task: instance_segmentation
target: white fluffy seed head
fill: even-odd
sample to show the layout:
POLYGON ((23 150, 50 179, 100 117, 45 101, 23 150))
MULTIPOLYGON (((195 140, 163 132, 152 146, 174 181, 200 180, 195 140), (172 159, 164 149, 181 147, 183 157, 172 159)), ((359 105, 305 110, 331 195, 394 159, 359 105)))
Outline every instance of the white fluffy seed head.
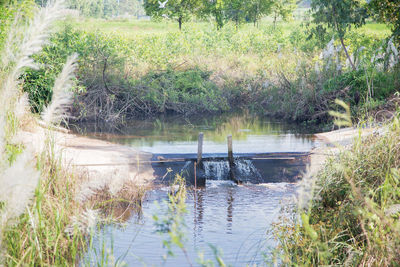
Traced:
POLYGON ((0 201, 5 203, 4 213, 8 221, 9 220, 14 219, 23 213, 26 207, 26 206, 33 197, 35 189, 38 184, 40 173, 35 168, 33 160, 34 160, 33 153, 26 149, 22 154, 18 156, 15 162, 0 174, 0 201))
POLYGON ((70 105, 72 101, 72 93, 70 89, 73 85, 73 81, 74 73, 76 69, 76 61, 78 57, 77 54, 75 54, 69 57, 62 71, 56 80, 53 89, 53 95, 51 103, 48 105, 42 113, 41 116, 44 122, 48 125, 55 124, 59 123, 67 117, 67 109, 70 105))

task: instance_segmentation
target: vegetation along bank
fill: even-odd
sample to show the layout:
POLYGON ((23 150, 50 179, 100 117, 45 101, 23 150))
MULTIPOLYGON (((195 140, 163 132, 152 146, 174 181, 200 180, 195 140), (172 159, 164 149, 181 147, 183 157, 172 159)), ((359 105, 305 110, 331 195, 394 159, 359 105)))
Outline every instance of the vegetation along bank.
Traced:
POLYGON ((224 27, 216 27, 210 22, 186 22, 180 31, 173 22, 131 22, 127 20, 104 20, 89 18, 71 18, 59 26, 59 31, 51 36, 51 43, 35 58, 41 63, 45 63, 45 68, 27 71, 24 75, 24 90, 28 92, 34 110, 39 113, 51 97, 51 87, 67 56, 74 52, 79 53, 79 64, 72 111, 73 120, 119 122, 134 117, 146 117, 164 113, 192 114, 225 112, 240 108, 247 109, 263 114, 300 122, 307 121, 322 123, 330 121, 328 111, 333 108, 332 103, 337 97, 351 104, 353 115, 359 119, 382 105, 399 88, 398 57, 398 45, 393 24, 377 24, 374 19, 379 19, 372 4, 367 8, 351 4, 349 9, 340 5, 343 21, 335 28, 333 18, 325 18, 322 13, 331 11, 332 7, 315 2, 312 15, 288 22, 275 23, 267 18, 258 21, 256 27, 243 21, 238 26, 226 17, 224 27), (345 21, 345 17, 360 13, 359 9, 365 10, 364 16, 351 21, 345 21))
POLYGON ((91 247, 90 230, 100 218, 116 219, 111 216, 101 216, 95 211, 101 206, 105 215, 114 207, 138 206, 144 190, 133 184, 125 184, 117 192, 104 185, 95 191, 93 197, 82 202, 75 197, 87 175, 61 163, 53 132, 62 122, 95 121, 119 124, 131 118, 173 113, 186 115, 219 113, 243 109, 266 115, 300 122, 331 123, 334 117, 338 126, 363 125, 372 115, 374 119, 390 119, 374 134, 365 139, 357 139, 354 144, 330 159, 318 175, 304 179, 306 196, 294 210, 277 225, 276 236, 279 243, 276 253, 279 262, 289 265, 344 265, 395 266, 400 263, 398 256, 399 246, 399 126, 397 109, 399 85, 399 39, 400 31, 399 6, 390 1, 311 0, 308 12, 296 8, 295 1, 194 1, 184 6, 173 0, 164 8, 157 1, 147 0, 141 8, 154 18, 150 21, 138 21, 121 17, 112 2, 95 2, 90 7, 72 0, 65 3, 41 1, 0 1, 0 153, 0 263, 9 266, 68 266, 78 263, 86 249, 91 247), (36 143, 19 142, 24 133, 40 126, 45 128, 36 143), (68 12, 69 18, 59 21, 68 12), (331 112, 344 109, 346 113, 331 112))

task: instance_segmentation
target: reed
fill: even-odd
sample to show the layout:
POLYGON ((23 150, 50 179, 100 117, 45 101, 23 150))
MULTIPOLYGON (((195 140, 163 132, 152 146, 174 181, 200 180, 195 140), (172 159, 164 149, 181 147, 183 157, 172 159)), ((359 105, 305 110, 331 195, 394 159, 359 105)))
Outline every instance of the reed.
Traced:
MULTIPOLYGON (((305 190, 303 185, 301 192, 307 191, 312 194, 299 193, 301 205, 289 210, 298 216, 283 216, 280 222, 276 226, 276 236, 278 243, 276 262, 280 260, 284 266, 317 266, 321 265, 352 266, 396 266, 400 264, 400 257, 395 251, 400 250, 400 225, 398 220, 400 213, 399 204, 399 193, 400 184, 398 168, 400 167, 400 149, 399 145, 400 127, 399 115, 397 114, 392 121, 376 131, 376 133, 366 138, 356 137, 351 147, 344 148, 339 146, 341 152, 329 158, 325 164, 318 173, 314 173, 312 179, 304 179, 307 188, 312 190, 305 190)), ((341 101, 337 102, 345 108, 345 113, 332 112, 340 125, 350 125, 349 110, 341 101)))
POLYGON ((54 22, 61 18, 63 13, 63 1, 55 1, 36 11, 32 20, 26 24, 21 17, 17 16, 1 55, 0 80, 0 205, 0 265, 13 266, 66 266, 77 265, 86 248, 91 229, 97 224, 98 212, 92 209, 93 202, 82 203, 77 197, 81 182, 87 179, 85 175, 62 166, 60 155, 56 148, 56 140, 51 128, 53 124, 58 124, 68 116, 67 111, 72 99, 71 90, 74 85, 74 74, 76 67, 77 54, 69 57, 53 86, 53 98, 41 115, 41 124, 48 127, 36 142, 39 144, 19 144, 16 137, 23 133, 22 120, 26 117, 35 122, 30 111, 27 95, 21 92, 21 74, 28 68, 37 68, 38 64, 32 58, 46 45, 54 22), (40 152, 35 150, 40 147, 40 152))
POLYGON ((50 32, 50 27, 53 22, 60 17, 61 2, 57 1, 40 10, 26 28, 20 21, 20 18, 16 18, 14 27, 11 28, 8 38, 1 55, 0 82, 0 155, 0 193, 1 191, 0 202, 2 203, 0 231, 0 237, 4 228, 10 224, 15 223, 15 219, 22 214, 32 198, 36 187, 37 187, 40 174, 35 166, 35 160, 34 155, 30 147, 25 148, 22 152, 16 151, 7 157, 6 148, 18 145, 12 143, 12 138, 14 134, 20 130, 15 122, 16 118, 22 116, 21 111, 26 110, 26 96, 20 92, 20 76, 25 68, 36 66, 31 55, 40 51, 44 45, 50 32), (10 158, 17 158, 11 162, 10 158), (24 107, 18 106, 15 104, 24 105, 24 107))

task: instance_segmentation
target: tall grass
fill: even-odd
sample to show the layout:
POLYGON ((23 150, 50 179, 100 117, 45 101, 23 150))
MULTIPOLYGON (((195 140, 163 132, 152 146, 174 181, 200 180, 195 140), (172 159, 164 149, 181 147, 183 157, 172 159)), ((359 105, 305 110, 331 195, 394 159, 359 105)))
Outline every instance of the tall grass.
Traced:
POLYGON ((25 110, 20 107, 17 108, 16 104, 22 105, 26 104, 25 97, 21 92, 20 87, 20 77, 24 70, 29 67, 37 67, 32 58, 33 54, 39 52, 45 44, 50 32, 51 24, 55 21, 60 18, 61 2, 59 1, 39 11, 31 22, 26 27, 16 18, 14 27, 11 28, 8 37, 1 55, 0 82, 0 125, 0 155, 1 164, 0 171, 0 200, 2 204, 0 232, 0 239, 4 228, 24 212, 29 202, 32 198, 40 176, 35 166, 34 159, 34 155, 30 147, 25 148, 22 152, 16 150, 15 160, 13 161, 6 157, 6 146, 16 146, 12 142, 12 137, 19 131, 18 124, 13 122, 16 118, 15 114, 17 110, 25 110))
MULTIPOLYGON (((2 52, 0 74, 0 179, 0 265, 15 266, 66 266, 77 265, 87 246, 90 230, 96 225, 99 213, 92 209, 94 203, 90 201, 82 202, 78 197, 82 182, 88 179, 87 175, 67 168, 62 163, 54 133, 51 128, 67 118, 72 98, 72 90, 75 85, 74 75, 76 71, 77 54, 70 54, 54 81, 51 100, 45 107, 38 121, 45 129, 39 133, 35 144, 17 142, 19 136, 24 136, 23 120, 28 119, 33 127, 37 127, 36 121, 30 111, 27 94, 22 92, 22 73, 28 69, 39 69, 39 65, 34 59, 48 41, 53 23, 63 17, 63 1, 55 1, 36 11, 32 19, 26 23, 21 17, 16 17, 14 25, 10 30, 5 48, 2 52)), ((129 194, 124 186, 121 190, 127 196, 121 196, 120 202, 131 202, 142 197, 142 191, 130 188, 129 194)), ((116 196, 107 194, 107 201, 116 196)))
MULTIPOLYGON (((22 133, 21 121, 24 116, 31 117, 26 94, 22 94, 20 76, 28 68, 39 68, 33 59, 34 54, 38 53, 47 42, 53 23, 62 17, 63 6, 61 1, 50 2, 48 6, 37 11, 32 20, 26 25, 23 19, 17 16, 1 54, 0 87, 0 207, 0 263, 9 266, 69 266, 77 261, 82 249, 86 246, 85 231, 74 226, 70 232, 65 231, 71 223, 71 216, 82 213, 83 206, 75 200, 77 176, 63 170, 54 149, 54 141, 49 130, 46 136, 37 140, 42 150, 38 156, 33 144, 22 145, 14 142, 14 137, 22 133)), ((75 57, 68 61, 55 86, 53 100, 42 116, 46 126, 60 121, 64 114, 64 106, 71 102, 67 92, 74 69, 75 57)))
MULTIPOLYGON (((276 226, 277 233, 279 257, 283 264, 287 266, 314 266, 325 265, 348 266, 398 266, 400 262, 398 252, 400 248, 400 224, 398 219, 400 214, 400 190, 399 170, 400 164, 400 149, 399 145, 400 129, 399 114, 393 120, 368 138, 361 138, 361 128, 359 137, 355 138, 353 145, 328 159, 326 164, 310 179, 305 181, 310 188, 311 196, 300 202, 308 204, 299 206, 293 211, 299 216, 294 216, 290 219, 285 218, 276 226)), ((344 125, 351 123, 348 115, 333 113, 344 125)))

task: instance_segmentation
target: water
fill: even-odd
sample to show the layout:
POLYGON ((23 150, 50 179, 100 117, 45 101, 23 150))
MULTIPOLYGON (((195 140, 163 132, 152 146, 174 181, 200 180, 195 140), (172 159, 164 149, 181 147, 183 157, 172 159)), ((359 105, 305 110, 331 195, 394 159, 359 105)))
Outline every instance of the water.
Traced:
MULTIPOLYGON (((278 218, 282 203, 289 203, 295 191, 296 185, 285 183, 238 186, 229 181, 208 181, 205 189, 194 192, 189 192, 186 203, 188 212, 184 217, 186 226, 181 229, 185 234, 186 239, 185 246, 191 261, 195 266, 201 252, 206 259, 215 261, 215 255, 210 245, 217 247, 221 252, 221 257, 225 263, 234 266, 242 266, 251 265, 264 266, 264 260, 269 258, 269 253, 274 244, 268 233, 271 223, 278 218)), ((189 266, 188 262, 182 251, 178 247, 173 247, 174 257, 169 257, 164 262, 163 257, 168 251, 162 245, 163 240, 167 240, 169 236, 155 233, 157 229, 153 222, 152 215, 161 214, 166 210, 166 205, 162 202, 167 200, 167 190, 155 190, 150 192, 144 204, 142 217, 133 216, 127 221, 126 227, 121 228, 110 225, 104 227, 97 238, 97 247, 106 244, 109 248, 113 244, 115 257, 120 258, 129 266, 189 266)))
MULTIPOLYGON (((215 254, 209 245, 214 246, 220 250, 224 261, 232 266, 265 265, 265 260, 270 258, 271 249, 275 244, 268 234, 271 229, 271 224, 278 219, 283 203, 289 203, 293 199, 297 184, 285 183, 289 170, 281 161, 271 161, 265 167, 263 172, 259 172, 256 162, 245 159, 236 160, 236 173, 246 178, 244 185, 239 186, 227 180, 229 176, 229 163, 222 160, 204 162, 204 173, 207 179, 206 187, 195 191, 189 189, 186 205, 187 212, 184 216, 185 226, 181 229, 185 234, 185 247, 191 263, 195 266, 200 266, 197 262, 199 255, 203 254, 204 259, 215 261, 215 254), (272 179, 276 183, 264 183, 272 179)), ((307 152, 317 145, 311 134, 312 130, 301 128, 297 125, 292 125, 244 115, 236 115, 228 117, 223 116, 190 120, 177 117, 146 121, 131 121, 126 127, 119 129, 108 129, 94 125, 87 125, 80 129, 90 136, 130 146, 156 154, 192 154, 197 152, 197 134, 204 131, 204 155, 211 155, 226 153, 226 135, 233 134, 234 153, 303 152, 307 152)), ((103 226, 96 234, 94 241, 95 250, 88 252, 87 259, 96 259, 102 247, 111 249, 115 259, 125 262, 129 266, 190 266, 181 249, 173 247, 174 257, 162 258, 168 251, 162 244, 169 236, 157 234, 153 216, 163 214, 167 208, 165 202, 168 198, 168 188, 162 187, 149 192, 138 215, 133 214, 126 222, 124 227, 112 224, 103 226)), ((299 165, 298 170, 305 167, 299 165)))
POLYGON ((233 153, 242 153, 289 152, 308 152, 315 146, 311 133, 316 132, 314 128, 265 119, 244 114, 238 115, 222 115, 210 117, 198 117, 189 119, 177 116, 141 121, 142 120, 129 121, 121 128, 109 128, 109 125, 89 124, 71 126, 73 130, 98 138, 121 144, 128 145, 153 154, 174 154, 197 153, 198 132, 204 132, 204 141, 203 154, 210 154, 227 153, 227 135, 233 134, 233 153))
MULTIPOLYGON (((241 181, 246 182, 250 182, 254 184, 260 183, 262 179, 260 171, 256 168, 251 160, 240 159, 236 159, 235 162, 236 166, 235 167, 236 172, 235 173, 237 177, 241 181)), ((203 163, 205 175, 207 180, 230 180, 229 175, 230 169, 228 161, 208 161, 203 163)))

